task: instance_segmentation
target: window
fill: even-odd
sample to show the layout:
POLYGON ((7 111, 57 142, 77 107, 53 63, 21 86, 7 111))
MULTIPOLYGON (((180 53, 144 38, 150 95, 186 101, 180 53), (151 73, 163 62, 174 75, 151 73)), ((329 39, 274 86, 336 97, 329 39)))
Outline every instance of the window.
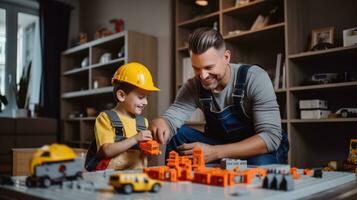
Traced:
POLYGON ((36 104, 38 104, 40 100, 40 95, 42 67, 39 29, 38 2, 34 1, 4 0, 0 0, 0 94, 5 95, 8 101, 8 104, 5 109, 0 115, 13 116, 12 110, 18 108, 27 108, 33 110, 36 104))
MULTIPOLYGON (((5 49, 6 31, 6 10, 0 8, 0 95, 4 95, 5 93, 5 49)), ((1 108, 1 104, 0 106, 1 108)))
POLYGON ((35 104, 39 103, 40 86, 41 74, 41 64, 39 32, 39 20, 38 16, 30 14, 19 12, 18 15, 17 47, 17 55, 16 80, 17 90, 19 91, 21 86, 23 86, 21 82, 22 80, 28 87, 27 91, 22 102, 18 102, 18 107, 26 107, 34 110, 35 104))

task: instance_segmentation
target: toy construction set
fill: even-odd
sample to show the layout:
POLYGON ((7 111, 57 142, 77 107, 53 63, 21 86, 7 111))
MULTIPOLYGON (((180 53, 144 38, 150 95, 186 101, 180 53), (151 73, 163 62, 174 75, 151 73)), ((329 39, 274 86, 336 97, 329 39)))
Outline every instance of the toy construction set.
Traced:
MULTIPOLYGON (((206 166, 202 149, 194 148, 192 158, 181 156, 175 151, 170 152, 165 166, 147 167, 141 170, 126 170, 118 171, 111 169, 99 170, 91 172, 84 172, 84 163, 69 147, 59 144, 54 144, 38 149, 31 160, 30 167, 31 176, 25 177, 8 177, 6 182, 2 181, 1 190, 18 193, 21 198, 58 199, 100 199, 117 197, 127 199, 137 198, 154 199, 263 199, 299 199, 356 180, 357 168, 357 139, 351 139, 349 155, 343 167, 355 173, 336 171, 337 165, 335 161, 329 162, 327 167, 315 169, 300 169, 287 165, 277 164, 258 166, 249 166, 245 160, 226 158, 221 160, 221 163, 210 167, 206 166)), ((139 145, 141 150, 148 155, 156 155, 161 154, 159 144, 154 141, 149 141, 139 145)))

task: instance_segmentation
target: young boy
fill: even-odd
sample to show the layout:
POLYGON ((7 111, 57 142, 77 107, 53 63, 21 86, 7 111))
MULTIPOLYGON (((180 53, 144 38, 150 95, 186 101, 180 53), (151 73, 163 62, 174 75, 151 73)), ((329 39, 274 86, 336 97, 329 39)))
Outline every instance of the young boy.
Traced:
MULTIPOLYGON (((120 120, 123 126, 122 131, 123 137, 120 141, 116 140, 117 134, 115 128, 112 124, 112 121, 105 111, 100 113, 95 122, 95 133, 97 148, 97 155, 102 159, 101 164, 106 163, 106 168, 117 169, 115 170, 130 169, 139 169, 147 166, 147 157, 137 149, 132 148, 141 142, 151 140, 152 136, 150 130, 145 130, 137 131, 138 117, 148 103, 147 97, 150 92, 155 91, 159 91, 159 88, 155 87, 149 70, 143 65, 139 63, 133 62, 121 66, 115 73, 112 79, 112 83, 114 87, 113 93, 117 103, 116 107, 113 110, 120 120)), ((144 129, 148 128, 148 122, 146 118, 143 118, 142 122, 145 122, 144 129)))

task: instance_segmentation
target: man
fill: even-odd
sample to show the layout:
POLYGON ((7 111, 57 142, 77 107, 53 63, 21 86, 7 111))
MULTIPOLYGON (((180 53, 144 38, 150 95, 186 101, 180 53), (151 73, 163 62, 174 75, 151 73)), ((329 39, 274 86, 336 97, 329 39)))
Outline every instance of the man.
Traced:
POLYGON ((189 37, 189 51, 195 76, 187 81, 178 92, 175 101, 161 117, 152 121, 149 128, 152 132, 154 138, 161 143, 166 144, 171 136, 173 135, 167 146, 167 151, 176 150, 185 155, 192 156, 193 147, 198 146, 203 149, 206 162, 217 161, 225 157, 247 159, 248 164, 255 165, 282 163, 286 163, 289 146, 286 135, 282 133, 279 110, 272 84, 266 72, 258 66, 252 66, 230 63, 231 52, 226 49, 223 38, 216 29, 201 28, 194 31, 189 37), (202 133, 187 126, 182 126, 198 106, 203 111, 206 119, 205 131, 202 133))

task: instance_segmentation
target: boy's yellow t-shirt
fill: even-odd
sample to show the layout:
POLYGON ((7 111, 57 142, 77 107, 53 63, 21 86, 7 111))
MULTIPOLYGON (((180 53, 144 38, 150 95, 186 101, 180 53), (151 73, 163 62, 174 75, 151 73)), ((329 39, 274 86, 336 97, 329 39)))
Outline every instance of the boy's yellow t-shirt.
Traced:
MULTIPOLYGON (((138 150, 129 149, 125 152, 123 152, 117 156, 111 159, 108 168, 117 169, 117 170, 126 169, 141 169, 147 166, 147 157, 138 150)), ((115 134, 115 129, 112 125, 111 121, 109 117, 105 112, 101 112, 96 119, 94 131, 95 131, 95 135, 97 146, 97 152, 102 145, 108 143, 114 143, 116 135, 115 134)), ((127 116, 123 116, 116 112, 120 119, 123 125, 123 133, 124 137, 131 137, 137 134, 136 126, 136 122, 135 118, 132 118, 127 116)), ((148 127, 148 121, 145 117, 145 126, 148 127)))

